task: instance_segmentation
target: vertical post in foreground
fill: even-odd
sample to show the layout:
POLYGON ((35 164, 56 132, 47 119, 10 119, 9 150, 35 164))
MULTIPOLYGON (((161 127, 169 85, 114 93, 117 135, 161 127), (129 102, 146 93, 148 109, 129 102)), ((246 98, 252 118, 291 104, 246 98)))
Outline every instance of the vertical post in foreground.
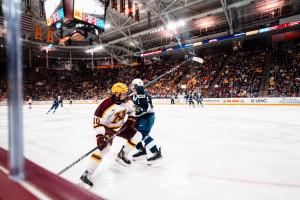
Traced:
POLYGON ((21 41, 20 34, 21 36, 20 27, 20 2, 15 0, 4 0, 5 12, 5 18, 7 22, 7 34, 6 38, 7 46, 7 50, 9 57, 8 78, 9 100, 9 167, 10 177, 12 180, 17 182, 24 179, 24 168, 23 145, 23 132, 22 109, 22 88, 23 82, 21 50, 21 41))

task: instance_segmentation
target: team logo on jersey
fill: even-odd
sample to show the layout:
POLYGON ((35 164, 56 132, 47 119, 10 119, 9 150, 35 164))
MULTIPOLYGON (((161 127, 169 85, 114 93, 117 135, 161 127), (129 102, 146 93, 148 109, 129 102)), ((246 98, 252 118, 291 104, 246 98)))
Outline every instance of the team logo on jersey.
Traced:
POLYGON ((113 121, 110 123, 115 124, 124 119, 126 115, 126 109, 120 112, 115 113, 115 117, 113 121))

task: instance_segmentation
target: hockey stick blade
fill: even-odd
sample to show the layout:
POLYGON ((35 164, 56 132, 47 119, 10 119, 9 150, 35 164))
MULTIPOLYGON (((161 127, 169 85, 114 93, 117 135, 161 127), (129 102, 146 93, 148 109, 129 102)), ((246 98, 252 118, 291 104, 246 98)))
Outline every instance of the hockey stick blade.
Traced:
MULTIPOLYGON (((82 160, 97 149, 98 147, 99 149, 100 145, 94 148, 90 151, 78 159, 70 165, 61 171, 57 174, 59 176, 66 171, 82 160)), ((116 136, 114 135, 112 136, 105 141, 105 142, 109 142, 111 140, 116 136)))
POLYGON ((205 61, 201 58, 197 57, 193 57, 193 61, 200 62, 198 63, 203 63, 205 61))

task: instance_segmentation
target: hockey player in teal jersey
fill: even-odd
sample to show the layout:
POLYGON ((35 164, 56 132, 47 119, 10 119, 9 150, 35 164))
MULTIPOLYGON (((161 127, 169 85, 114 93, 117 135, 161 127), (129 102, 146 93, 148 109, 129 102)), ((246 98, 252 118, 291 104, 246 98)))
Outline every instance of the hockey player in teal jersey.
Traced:
POLYGON ((199 92, 198 96, 195 92, 194 98, 197 102, 198 108, 199 106, 199 102, 203 108, 203 104, 202 106, 203 97, 202 96, 199 92))
POLYGON ((48 112, 45 114, 47 114, 53 109, 54 109, 53 114, 54 114, 60 103, 62 108, 63 107, 63 103, 61 98, 59 95, 58 98, 55 98, 52 106, 48 112))
POLYGON ((193 95, 191 92, 188 96, 189 106, 189 108, 192 103, 194 108, 195 108, 193 100, 193 95))
POLYGON ((155 114, 153 108, 151 97, 148 93, 144 91, 143 82, 141 79, 134 79, 131 84, 130 88, 133 93, 131 97, 136 108, 136 114, 137 120, 135 124, 135 128, 141 133, 143 137, 141 142, 136 145, 137 153, 133 155, 133 161, 147 159, 148 166, 152 164, 158 160, 162 159, 161 148, 158 149, 153 138, 149 134, 151 130, 154 123, 155 118, 155 114), (148 155, 146 148, 154 155, 151 156, 148 155))

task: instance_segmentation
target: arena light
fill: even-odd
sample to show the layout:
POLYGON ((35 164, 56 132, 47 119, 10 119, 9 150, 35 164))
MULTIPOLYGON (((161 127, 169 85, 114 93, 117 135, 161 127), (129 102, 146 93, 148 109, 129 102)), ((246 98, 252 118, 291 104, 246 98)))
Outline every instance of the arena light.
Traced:
POLYGON ((103 46, 99 45, 101 46, 99 46, 93 49, 96 50, 103 49, 103 46))
POLYGON ((184 26, 185 25, 184 21, 181 20, 177 23, 181 26, 184 26))
POLYGON ((174 30, 178 27, 177 26, 174 22, 172 22, 168 24, 167 28, 170 30, 174 30))
POLYGON ((105 24, 105 28, 110 28, 111 25, 109 24, 105 24))

